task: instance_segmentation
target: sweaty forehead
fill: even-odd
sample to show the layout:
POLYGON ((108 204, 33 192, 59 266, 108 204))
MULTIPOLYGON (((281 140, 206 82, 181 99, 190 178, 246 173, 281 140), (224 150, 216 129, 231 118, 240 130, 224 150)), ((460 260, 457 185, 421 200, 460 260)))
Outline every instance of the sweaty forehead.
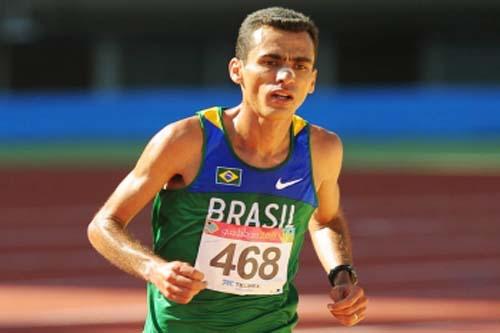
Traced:
POLYGON ((267 26, 263 26, 256 30, 252 34, 252 46, 249 53, 253 53, 257 56, 268 53, 279 54, 284 53, 305 56, 312 58, 314 58, 314 45, 311 38, 307 32, 293 32, 282 30, 267 26))

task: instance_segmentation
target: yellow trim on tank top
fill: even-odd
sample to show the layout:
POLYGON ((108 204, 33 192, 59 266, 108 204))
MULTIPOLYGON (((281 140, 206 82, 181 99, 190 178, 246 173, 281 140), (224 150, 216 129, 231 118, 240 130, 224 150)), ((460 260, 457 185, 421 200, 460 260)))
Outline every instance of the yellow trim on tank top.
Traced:
POLYGON ((300 117, 301 116, 294 115, 292 119, 293 131, 294 136, 298 136, 296 135, 307 125, 307 121, 300 117))
MULTIPOLYGON (((220 117, 218 115, 218 109, 217 107, 213 107, 202 111, 203 116, 215 126, 220 129, 223 129, 220 117)), ((306 125, 308 123, 302 118, 300 116, 294 115, 292 119, 293 133, 295 137, 306 125)))
POLYGON ((222 126, 221 120, 218 115, 218 107, 213 107, 202 111, 203 116, 215 126, 220 129, 222 130, 223 127, 222 126))

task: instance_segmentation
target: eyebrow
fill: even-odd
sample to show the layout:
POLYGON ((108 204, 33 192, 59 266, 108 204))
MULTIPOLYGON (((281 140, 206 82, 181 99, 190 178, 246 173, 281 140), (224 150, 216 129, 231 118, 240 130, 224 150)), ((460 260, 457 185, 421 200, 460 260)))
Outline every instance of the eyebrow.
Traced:
MULTIPOLYGON (((313 61, 311 58, 304 56, 299 56, 292 58, 293 61, 298 62, 313 63, 313 61)), ((284 58, 281 55, 273 53, 267 53, 269 54, 264 54, 259 58, 270 58, 278 60, 282 60, 284 58)))

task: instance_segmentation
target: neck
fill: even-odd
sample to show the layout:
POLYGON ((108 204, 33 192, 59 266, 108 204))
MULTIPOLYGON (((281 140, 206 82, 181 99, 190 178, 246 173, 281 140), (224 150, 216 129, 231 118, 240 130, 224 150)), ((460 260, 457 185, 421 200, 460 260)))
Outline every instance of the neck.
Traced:
POLYGON ((285 159, 288 153, 290 143, 289 132, 292 118, 278 119, 274 119, 264 118, 254 111, 241 105, 239 105, 226 113, 227 117, 225 123, 231 143, 234 149, 240 157, 251 164, 256 164, 268 166, 278 164, 285 159))

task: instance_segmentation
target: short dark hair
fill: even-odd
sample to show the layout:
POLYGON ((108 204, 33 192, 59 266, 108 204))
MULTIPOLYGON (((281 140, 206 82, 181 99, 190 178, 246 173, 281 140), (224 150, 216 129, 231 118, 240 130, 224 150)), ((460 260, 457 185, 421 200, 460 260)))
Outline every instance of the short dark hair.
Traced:
POLYGON ((253 32, 263 26, 268 26, 287 31, 296 32, 307 32, 313 41, 314 46, 315 58, 317 57, 317 52, 319 41, 319 31, 313 20, 301 13, 293 10, 281 7, 271 7, 256 11, 248 15, 241 24, 238 35, 236 45, 236 57, 244 61, 246 60, 248 53, 252 46, 251 45, 252 36, 253 32))

